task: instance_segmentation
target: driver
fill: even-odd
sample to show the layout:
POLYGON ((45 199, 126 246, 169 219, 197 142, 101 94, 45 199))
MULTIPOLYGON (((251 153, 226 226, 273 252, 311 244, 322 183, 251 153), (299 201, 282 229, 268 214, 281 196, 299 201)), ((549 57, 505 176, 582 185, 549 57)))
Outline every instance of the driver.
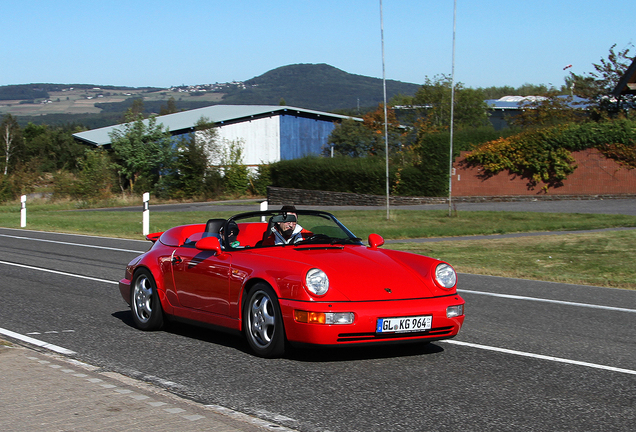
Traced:
POLYGON ((294 205, 286 205, 281 208, 279 215, 273 216, 271 220, 274 224, 271 229, 271 232, 263 242, 262 245, 265 246, 287 244, 294 244, 309 237, 312 233, 304 229, 301 225, 297 223, 297 211, 294 205))

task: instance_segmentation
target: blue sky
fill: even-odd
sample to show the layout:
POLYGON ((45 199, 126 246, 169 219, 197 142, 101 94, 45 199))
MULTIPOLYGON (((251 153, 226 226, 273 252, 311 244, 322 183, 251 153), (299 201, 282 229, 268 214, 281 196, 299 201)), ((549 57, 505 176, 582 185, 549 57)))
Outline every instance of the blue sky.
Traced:
MULTIPOLYGON (((382 66, 379 0, 233 0, 129 1, 20 0, 3 2, 0 15, 0 84, 52 83, 167 87, 182 84, 191 85, 249 79, 281 66, 299 63, 326 63, 350 73, 381 78, 382 66)), ((517 87, 525 83, 561 86, 567 73, 562 68, 572 63, 571 71, 578 73, 590 72, 614 43, 620 49, 636 43, 636 36, 627 17, 633 6, 633 0, 457 0, 455 79, 468 87, 509 86, 517 87)), ((383 0, 386 78, 420 84, 438 74, 450 74, 452 63, 453 0, 383 0)))

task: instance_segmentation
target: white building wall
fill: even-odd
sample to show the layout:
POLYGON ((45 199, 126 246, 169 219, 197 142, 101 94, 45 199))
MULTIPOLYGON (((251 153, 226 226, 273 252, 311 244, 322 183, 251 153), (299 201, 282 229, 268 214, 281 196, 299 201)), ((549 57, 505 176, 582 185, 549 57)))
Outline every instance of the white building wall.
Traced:
POLYGON ((276 162, 280 160, 280 122, 278 116, 272 116, 272 117, 257 119, 226 125, 222 125, 217 128, 220 143, 227 146, 230 141, 241 141, 243 144, 243 164, 250 166, 260 165, 266 163, 276 162))

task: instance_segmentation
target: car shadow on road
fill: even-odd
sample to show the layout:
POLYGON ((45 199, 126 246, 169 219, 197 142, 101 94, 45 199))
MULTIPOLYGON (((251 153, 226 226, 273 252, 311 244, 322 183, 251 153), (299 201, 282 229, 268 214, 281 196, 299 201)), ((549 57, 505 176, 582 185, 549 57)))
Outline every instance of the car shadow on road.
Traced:
MULTIPOLYGON (((334 347, 301 347, 289 346, 284 357, 289 360, 303 362, 329 362, 352 361, 438 354, 445 350, 435 343, 419 342, 402 342, 383 345, 354 345, 334 347)), ((229 332, 223 329, 206 327, 180 322, 168 321, 161 331, 213 344, 235 349, 251 356, 255 356, 244 337, 239 332, 229 332)), ((129 327, 136 329, 129 309, 112 313, 112 316, 120 320, 129 327)))
POLYGON ((305 362, 331 362, 350 361, 418 356, 442 353, 444 349, 435 343, 418 342, 401 343, 382 345, 361 345, 337 347, 293 348, 288 352, 287 359, 305 362))
MULTIPOLYGON (((222 328, 196 325, 177 321, 166 321, 160 331, 198 340, 203 342, 215 344, 236 349, 252 355, 252 353, 247 343, 241 336, 239 332, 229 331, 222 328)), ((112 313, 112 316, 120 320, 125 324, 133 329, 137 329, 133 321, 130 309, 112 313)))

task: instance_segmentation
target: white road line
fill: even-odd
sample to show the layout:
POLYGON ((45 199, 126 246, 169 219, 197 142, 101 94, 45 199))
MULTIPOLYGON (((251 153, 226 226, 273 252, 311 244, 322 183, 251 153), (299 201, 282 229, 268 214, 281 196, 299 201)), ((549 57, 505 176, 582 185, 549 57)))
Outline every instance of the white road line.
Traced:
POLYGON ((471 343, 453 340, 444 340, 440 342, 486 350, 526 357, 556 362, 587 367, 621 373, 636 375, 636 370, 626 369, 580 361, 531 353, 495 347, 471 343))
POLYGON ((0 334, 34 345, 51 350, 58 353, 66 355, 71 355, 76 354, 74 351, 61 347, 51 344, 26 336, 1 328, 0 329, 0 334))
POLYGON ((4 234, 0 234, 0 237, 15 238, 15 239, 28 240, 59 244, 100 249, 107 250, 123 252, 140 253, 144 253, 145 251, 132 250, 93 245, 75 243, 59 241, 43 239, 32 238, 21 236, 17 236, 4 234))
POLYGON ((118 284, 118 281, 114 281, 97 278, 76 274, 69 273, 37 267, 14 263, 4 261, 0 261, 0 264, 4 264, 6 265, 40 271, 67 276, 84 279, 112 284, 118 284))
MULTIPOLYGON (((1 328, 0 329, 0 334, 34 345, 48 349, 62 354, 69 355, 77 354, 74 351, 48 343, 1 328)), ((96 278, 75 274, 63 272, 47 269, 2 261, 0 261, 1 264, 41 271, 67 276, 90 280, 112 284, 118 284, 118 282, 96 278)))
POLYGON ((36 230, 32 230, 20 228, 12 228, 0 227, 0 230, 4 230, 25 233, 39 233, 55 235, 64 236, 70 236, 91 238, 100 239, 112 239, 117 240, 137 242, 142 242, 146 244, 147 240, 132 239, 124 238, 111 237, 91 235, 86 234, 68 233, 48 231, 36 230))
POLYGON ((490 296, 510 299, 542 302, 573 306, 584 307, 607 310, 615 311, 636 313, 636 309, 631 309, 607 306, 598 305, 583 303, 572 302, 539 298, 505 294, 495 293, 458 289, 457 291, 461 293, 466 293, 490 296))

